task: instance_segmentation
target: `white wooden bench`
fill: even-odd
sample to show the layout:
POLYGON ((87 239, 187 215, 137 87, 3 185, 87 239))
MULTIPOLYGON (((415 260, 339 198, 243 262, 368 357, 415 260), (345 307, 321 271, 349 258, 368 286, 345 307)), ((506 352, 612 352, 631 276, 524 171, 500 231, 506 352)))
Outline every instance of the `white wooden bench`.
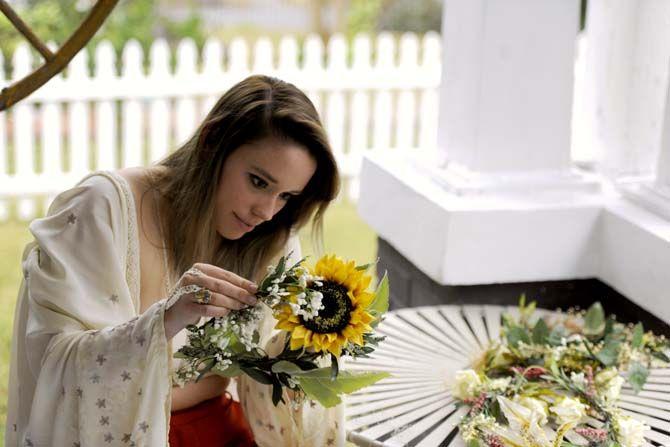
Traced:
MULTIPOLYGON (((448 446, 465 446, 456 428, 466 408, 457 409, 449 390, 449 380, 457 370, 466 368, 500 332, 501 314, 507 312, 518 315, 518 308, 497 306, 454 306, 446 305, 402 309, 389 312, 386 319, 379 327, 379 332, 387 337, 370 359, 360 359, 346 363, 349 370, 379 370, 391 372, 392 376, 347 397, 346 402, 348 440, 359 446, 416 446, 425 447, 448 446)), ((653 428, 647 432, 647 446, 670 446, 670 369, 653 369, 643 390, 637 395, 624 384, 620 405, 625 411, 653 428)))

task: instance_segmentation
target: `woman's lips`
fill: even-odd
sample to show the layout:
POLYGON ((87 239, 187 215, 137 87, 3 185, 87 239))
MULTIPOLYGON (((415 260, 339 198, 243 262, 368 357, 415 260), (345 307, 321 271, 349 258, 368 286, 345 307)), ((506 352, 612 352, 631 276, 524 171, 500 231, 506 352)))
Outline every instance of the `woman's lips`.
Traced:
POLYGON ((248 224, 238 216, 236 215, 238 214, 233 213, 236 219, 240 225, 245 231, 249 231, 254 228, 254 226, 248 224))

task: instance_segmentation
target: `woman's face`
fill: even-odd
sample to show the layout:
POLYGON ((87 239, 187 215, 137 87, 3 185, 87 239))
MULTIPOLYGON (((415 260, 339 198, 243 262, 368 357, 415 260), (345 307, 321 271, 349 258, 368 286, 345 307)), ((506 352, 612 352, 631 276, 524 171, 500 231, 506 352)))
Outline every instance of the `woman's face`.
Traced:
POLYGON ((215 222, 217 232, 224 238, 232 240, 238 239, 258 225, 269 220, 284 207, 288 200, 301 194, 315 172, 317 165, 315 160, 305 147, 289 141, 273 138, 266 138, 255 142, 240 146, 226 159, 218 187, 216 199, 215 222))

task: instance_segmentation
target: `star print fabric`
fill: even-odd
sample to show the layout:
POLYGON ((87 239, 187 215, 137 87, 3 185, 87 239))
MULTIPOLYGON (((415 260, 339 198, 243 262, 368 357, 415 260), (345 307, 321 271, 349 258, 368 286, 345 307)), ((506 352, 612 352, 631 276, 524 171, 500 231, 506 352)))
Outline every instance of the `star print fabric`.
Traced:
POLYGON ((24 251, 24 278, 17 303, 10 371, 10 392, 6 434, 6 446, 100 446, 115 445, 166 446, 170 406, 169 351, 163 325, 165 299, 158 302, 139 315, 139 282, 137 276, 137 253, 135 229, 128 223, 134 220, 134 206, 112 173, 100 173, 86 178, 75 187, 56 197, 46 218, 35 220, 29 227, 35 239, 24 251))

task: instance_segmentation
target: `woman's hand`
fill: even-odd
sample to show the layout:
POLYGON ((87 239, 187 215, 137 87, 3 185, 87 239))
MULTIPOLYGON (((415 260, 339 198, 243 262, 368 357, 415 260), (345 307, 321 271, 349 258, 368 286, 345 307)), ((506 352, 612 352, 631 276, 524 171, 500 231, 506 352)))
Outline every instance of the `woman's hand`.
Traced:
POLYGON ((207 304, 199 302, 196 296, 197 292, 182 293, 171 306, 166 310, 164 320, 166 336, 168 340, 188 325, 197 323, 201 317, 221 317, 226 315, 232 310, 236 310, 255 305, 257 300, 254 294, 257 290, 257 286, 252 282, 241 277, 231 272, 210 264, 196 263, 192 268, 182 275, 176 287, 176 291, 185 286, 195 285, 207 289, 210 293, 210 299, 207 304))
POLYGON ((172 389, 171 411, 176 411, 192 407, 206 400, 219 396, 225 392, 231 379, 214 375, 204 377, 201 381, 195 382, 186 383, 183 388, 175 385, 172 389))

